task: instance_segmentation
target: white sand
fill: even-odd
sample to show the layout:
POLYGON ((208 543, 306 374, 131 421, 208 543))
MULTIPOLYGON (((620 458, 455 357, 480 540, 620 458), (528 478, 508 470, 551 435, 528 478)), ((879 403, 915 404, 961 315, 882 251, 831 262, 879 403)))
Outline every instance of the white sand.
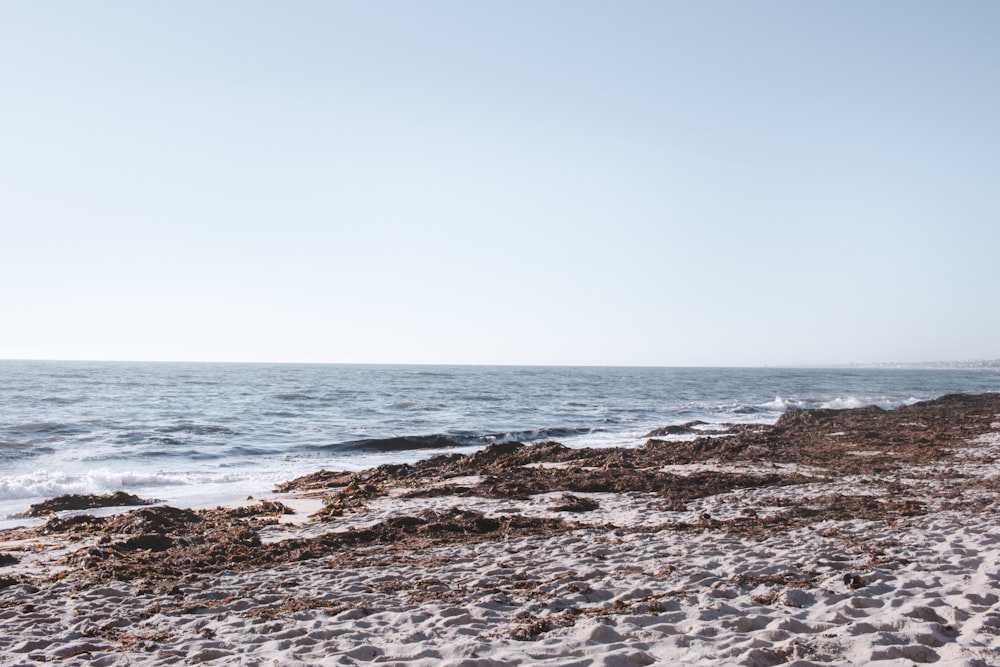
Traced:
MULTIPOLYGON (((660 499, 646 494, 584 494, 600 502, 600 510, 570 516, 551 512, 552 493, 524 502, 452 497, 378 500, 363 514, 326 524, 278 525, 264 531, 268 541, 368 525, 392 516, 455 506, 495 515, 516 512, 582 521, 591 525, 565 534, 410 551, 387 560, 384 547, 348 564, 333 557, 246 572, 191 577, 170 592, 122 582, 76 591, 76 574, 34 588, 20 583, 0 590, 0 666, 66 658, 61 664, 116 665, 175 664, 307 665, 697 665, 910 665, 917 663, 976 666, 1000 665, 1000 526, 995 495, 985 511, 969 511, 933 495, 950 483, 941 479, 925 481, 931 513, 895 522, 827 521, 753 541, 707 530, 634 532, 629 528, 695 520, 702 512, 724 520, 747 507, 764 516, 781 498, 832 493, 875 494, 882 490, 866 478, 817 480, 806 485, 741 491, 702 499, 683 512, 663 511, 660 499)), ((977 448, 946 467, 971 479, 996 477, 996 465, 977 463, 974 455, 1000 451, 1000 433, 976 439, 977 448)), ((22 558, 22 565, 0 568, 0 577, 25 566, 40 572, 57 545, 40 545, 22 544, 0 544, 0 549, 22 558)), ((909 467, 904 474, 917 480, 923 471, 909 467)))

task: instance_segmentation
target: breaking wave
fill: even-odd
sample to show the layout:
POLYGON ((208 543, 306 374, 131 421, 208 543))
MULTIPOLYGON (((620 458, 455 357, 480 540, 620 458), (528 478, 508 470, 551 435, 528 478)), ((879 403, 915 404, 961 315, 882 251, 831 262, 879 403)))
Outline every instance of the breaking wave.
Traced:
POLYGON ((852 409, 870 406, 875 406, 885 409, 890 409, 904 405, 909 405, 921 400, 914 397, 910 397, 906 399, 893 398, 885 396, 872 396, 862 397, 850 395, 841 397, 836 397, 825 400, 804 398, 785 398, 777 395, 774 400, 755 406, 747 406, 759 410, 773 412, 783 412, 793 409, 852 409))
POLYGON ((53 497, 71 493, 84 494, 93 493, 98 494, 124 489, 133 489, 147 487, 184 486, 242 480, 242 476, 216 473, 116 471, 100 467, 77 474, 61 471, 37 471, 27 474, 0 478, 0 501, 23 498, 53 497))

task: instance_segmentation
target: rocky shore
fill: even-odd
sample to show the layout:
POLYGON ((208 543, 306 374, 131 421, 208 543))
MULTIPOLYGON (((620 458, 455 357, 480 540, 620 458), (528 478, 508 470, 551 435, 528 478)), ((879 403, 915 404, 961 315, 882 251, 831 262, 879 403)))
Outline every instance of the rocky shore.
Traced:
POLYGON ((1000 446, 1000 394, 950 396, 889 411, 876 409, 789 411, 773 426, 735 424, 705 436, 698 424, 664 425, 640 448, 572 449, 555 442, 497 444, 471 455, 447 455, 355 473, 323 471, 285 483, 271 497, 228 508, 186 509, 150 504, 136 497, 56 499, 37 509, 45 524, 0 532, 0 666, 55 661, 95 665, 174 664, 638 665, 655 664, 828 665, 925 663, 978 666, 1000 664, 1000 524, 997 520, 1000 446), (134 504, 140 508, 100 517, 87 511, 103 504, 134 504))

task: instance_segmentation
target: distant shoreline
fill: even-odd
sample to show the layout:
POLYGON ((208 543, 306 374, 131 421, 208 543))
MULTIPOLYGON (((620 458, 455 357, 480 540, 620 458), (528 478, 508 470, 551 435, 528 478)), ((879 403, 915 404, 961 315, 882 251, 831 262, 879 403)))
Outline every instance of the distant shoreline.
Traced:
POLYGON ((904 363, 879 362, 865 363, 851 363, 845 367, 852 368, 893 369, 893 368, 923 370, 1000 370, 1000 358, 991 360, 983 360, 959 362, 926 362, 904 363))

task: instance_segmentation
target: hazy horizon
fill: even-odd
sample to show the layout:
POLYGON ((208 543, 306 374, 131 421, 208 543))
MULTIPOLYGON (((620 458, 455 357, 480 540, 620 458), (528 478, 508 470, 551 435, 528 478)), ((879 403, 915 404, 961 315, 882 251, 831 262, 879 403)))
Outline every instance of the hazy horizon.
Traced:
POLYGON ((427 367, 514 367, 537 368, 659 368, 696 369, 700 368, 715 369, 817 369, 914 368, 928 370, 935 368, 954 369, 983 367, 1000 370, 1000 359, 938 360, 910 361, 853 361, 836 364, 823 364, 801 363, 721 366, 715 365, 692 366, 676 365, 582 364, 526 364, 513 362, 491 364, 467 363, 376 362, 302 361, 236 360, 174 359, 69 359, 47 358, 4 358, 0 362, 25 362, 81 364, 91 363, 134 364, 204 364, 318 366, 375 366, 398 367, 402 366, 427 367))

